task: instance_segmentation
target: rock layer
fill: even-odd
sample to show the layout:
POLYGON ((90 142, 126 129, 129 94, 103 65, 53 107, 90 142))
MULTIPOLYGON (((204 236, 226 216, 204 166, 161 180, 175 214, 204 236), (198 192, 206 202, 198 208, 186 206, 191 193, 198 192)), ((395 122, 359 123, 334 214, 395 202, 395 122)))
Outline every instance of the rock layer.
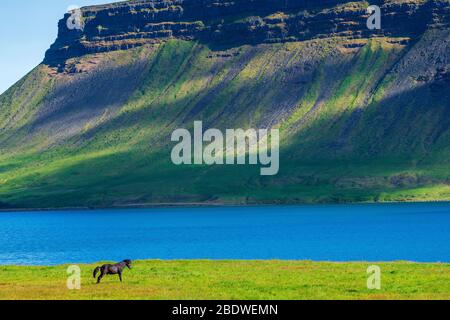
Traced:
POLYGON ((50 65, 61 65, 69 58, 94 53, 127 49, 150 43, 160 42, 171 38, 190 39, 198 39, 213 45, 235 45, 295 41, 340 36, 355 38, 378 36, 416 37, 429 28, 447 28, 449 24, 450 1, 446 0, 393 0, 375 1, 370 4, 380 5, 382 12, 382 30, 370 30, 366 27, 368 2, 364 1, 328 0, 321 1, 313 0, 174 0, 164 1, 158 0, 122 2, 106 5, 81 8, 84 30, 70 30, 67 26, 67 20, 72 15, 67 13, 59 23, 59 33, 56 41, 47 52, 44 62, 50 65))

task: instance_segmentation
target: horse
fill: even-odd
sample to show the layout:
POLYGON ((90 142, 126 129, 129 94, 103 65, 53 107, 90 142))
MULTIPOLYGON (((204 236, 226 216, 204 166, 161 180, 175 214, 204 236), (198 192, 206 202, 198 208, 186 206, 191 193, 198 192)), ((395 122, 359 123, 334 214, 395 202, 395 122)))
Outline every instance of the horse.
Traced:
POLYGON ((93 273, 93 277, 96 278, 98 272, 100 272, 100 274, 97 280, 97 284, 99 284, 102 278, 106 275, 111 275, 118 274, 119 276, 120 282, 122 282, 122 276, 123 270, 126 266, 129 269, 133 268, 132 267, 132 261, 127 259, 119 263, 113 265, 111 264, 106 264, 102 266, 99 266, 95 268, 93 273))

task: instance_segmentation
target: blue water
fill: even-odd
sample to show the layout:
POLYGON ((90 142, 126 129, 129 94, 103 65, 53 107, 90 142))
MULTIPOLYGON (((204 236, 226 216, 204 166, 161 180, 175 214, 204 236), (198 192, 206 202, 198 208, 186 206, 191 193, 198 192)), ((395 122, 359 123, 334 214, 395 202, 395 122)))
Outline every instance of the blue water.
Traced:
POLYGON ((80 262, 117 261, 125 259, 303 259, 326 261, 380 261, 403 260, 426 262, 450 262, 450 203, 433 204, 340 205, 279 207, 230 207, 79 211, 30 212, 0 213, 0 265, 10 264, 23 265, 49 265, 80 262))

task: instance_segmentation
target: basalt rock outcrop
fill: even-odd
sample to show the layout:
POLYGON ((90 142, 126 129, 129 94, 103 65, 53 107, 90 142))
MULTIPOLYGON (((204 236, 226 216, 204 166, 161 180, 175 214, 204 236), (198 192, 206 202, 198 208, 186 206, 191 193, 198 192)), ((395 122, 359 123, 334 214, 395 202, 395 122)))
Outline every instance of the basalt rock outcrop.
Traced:
POLYGON ((448 28, 450 20, 450 6, 448 0, 423 1, 419 0, 379 0, 369 3, 379 5, 382 11, 382 30, 370 30, 366 27, 368 2, 364 1, 334 0, 156 0, 138 0, 81 8, 83 29, 69 29, 66 24, 72 13, 68 13, 59 23, 59 32, 57 40, 46 54, 44 62, 51 65, 62 65, 66 59, 86 54, 127 49, 172 38, 189 39, 197 39, 207 42, 211 45, 235 45, 295 41, 338 36, 353 38, 384 36, 408 37, 415 38, 429 28, 448 28))

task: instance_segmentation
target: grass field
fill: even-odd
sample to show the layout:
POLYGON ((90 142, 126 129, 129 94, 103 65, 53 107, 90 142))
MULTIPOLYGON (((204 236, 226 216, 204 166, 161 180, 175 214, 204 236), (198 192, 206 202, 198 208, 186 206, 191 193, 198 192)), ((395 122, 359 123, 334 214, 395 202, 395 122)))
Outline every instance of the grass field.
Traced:
POLYGON ((43 267, 27 267, 5 266, 0 267, 0 299, 125 299, 185 299, 189 300, 204 299, 245 299, 365 299, 450 299, 450 264, 421 264, 405 262, 376 263, 381 269, 381 290, 367 290, 367 269, 372 263, 341 263, 294 261, 136 261, 132 270, 126 270, 122 285, 116 276, 108 276, 100 285, 96 285, 92 275, 93 268, 98 264, 80 265, 82 272, 81 290, 68 290, 66 285, 67 277, 67 266, 43 267))

